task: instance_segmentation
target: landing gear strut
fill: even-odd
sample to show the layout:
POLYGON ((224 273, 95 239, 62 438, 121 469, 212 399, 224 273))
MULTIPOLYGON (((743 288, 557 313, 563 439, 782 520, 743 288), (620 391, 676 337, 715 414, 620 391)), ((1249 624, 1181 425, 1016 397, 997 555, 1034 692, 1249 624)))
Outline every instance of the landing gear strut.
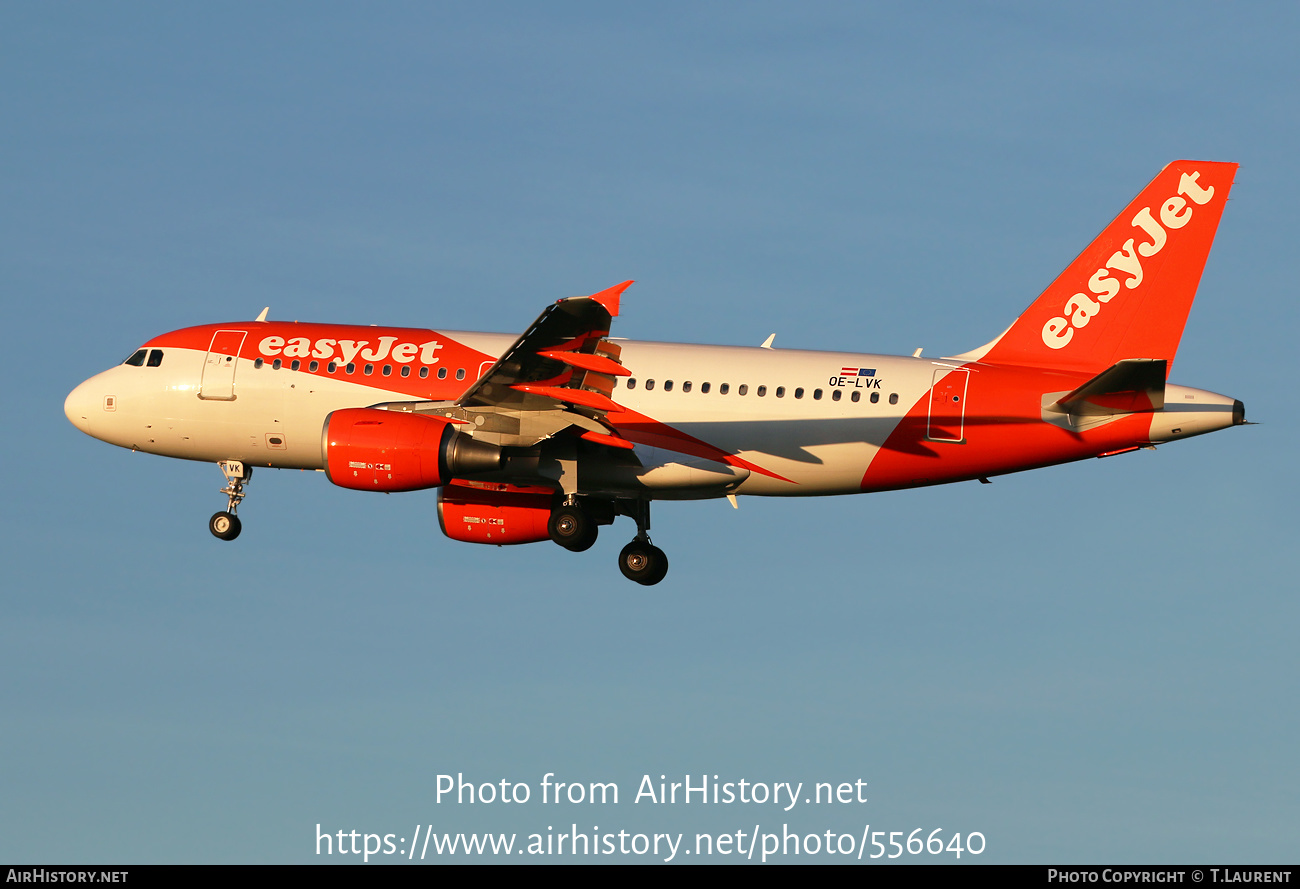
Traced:
POLYGON ((220 461, 219 466, 227 481, 227 486, 220 491, 228 496, 228 506, 226 511, 216 513, 209 519, 209 530, 217 538, 228 541, 238 537, 242 529, 242 525, 236 513, 238 505, 245 495, 244 490, 252 475, 252 468, 239 461, 220 461))
POLYGON ((638 530, 635 538, 622 549, 619 556, 619 567, 624 576, 633 581, 646 586, 654 585, 663 580, 668 570, 668 558, 662 550, 651 543, 648 532, 650 526, 649 505, 648 500, 637 500, 632 515, 636 522, 638 530))

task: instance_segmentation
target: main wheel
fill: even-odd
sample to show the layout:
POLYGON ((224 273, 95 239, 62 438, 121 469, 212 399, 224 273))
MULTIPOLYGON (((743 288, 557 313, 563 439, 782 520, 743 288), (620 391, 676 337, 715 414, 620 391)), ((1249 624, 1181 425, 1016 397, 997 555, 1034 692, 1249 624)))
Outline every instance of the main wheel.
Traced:
POLYGON ((620 551, 619 567, 625 577, 645 586, 657 584, 665 577, 668 569, 668 561, 664 551, 644 540, 633 540, 620 551))
POLYGON ((209 520, 209 531, 218 538, 227 541, 232 540, 239 536, 242 526, 239 518, 234 514, 225 511, 216 513, 209 520))
POLYGON ((582 508, 577 506, 562 506, 553 510, 548 526, 549 535, 553 541, 571 551, 580 552, 589 549, 597 540, 598 528, 582 508))

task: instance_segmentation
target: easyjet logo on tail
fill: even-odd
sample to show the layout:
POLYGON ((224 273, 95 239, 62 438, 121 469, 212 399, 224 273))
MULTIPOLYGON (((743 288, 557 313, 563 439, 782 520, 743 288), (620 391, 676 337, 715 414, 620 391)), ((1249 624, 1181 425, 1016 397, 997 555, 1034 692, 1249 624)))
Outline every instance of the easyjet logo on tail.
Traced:
POLYGON ((1042 340, 1050 349, 1062 349, 1070 343, 1076 329, 1085 327, 1120 291, 1120 280, 1111 273, 1121 273, 1127 277, 1123 282, 1125 289, 1137 289, 1143 282, 1142 258, 1149 258, 1162 251, 1168 239, 1168 230, 1182 229, 1192 219, 1193 209, 1188 200, 1198 206, 1206 204, 1214 195, 1215 187, 1202 188, 1199 183, 1200 171, 1181 174, 1178 191, 1160 206, 1158 223, 1150 206, 1141 209, 1131 220, 1131 225, 1151 240, 1138 243, 1136 238, 1129 238, 1088 281, 1089 294, 1076 293, 1066 302, 1063 315, 1048 319, 1042 330, 1042 340))

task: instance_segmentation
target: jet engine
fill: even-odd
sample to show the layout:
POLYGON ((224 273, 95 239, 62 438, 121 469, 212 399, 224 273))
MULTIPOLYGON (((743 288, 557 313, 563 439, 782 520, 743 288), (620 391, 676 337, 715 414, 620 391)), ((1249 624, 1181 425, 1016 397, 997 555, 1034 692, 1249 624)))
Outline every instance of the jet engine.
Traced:
POLYGON ((522 544, 549 539, 548 523, 551 516, 555 492, 548 488, 526 487, 492 483, 449 484, 439 491, 438 504, 439 523, 445 535, 457 541, 499 545, 522 544))
POLYGON ((492 471, 501 465, 501 450, 495 446, 480 442, 456 430, 456 424, 446 418, 396 411, 367 408, 335 410, 326 417, 322 439, 322 453, 327 477, 337 486, 359 490, 395 492, 431 488, 446 484, 455 476, 492 471))

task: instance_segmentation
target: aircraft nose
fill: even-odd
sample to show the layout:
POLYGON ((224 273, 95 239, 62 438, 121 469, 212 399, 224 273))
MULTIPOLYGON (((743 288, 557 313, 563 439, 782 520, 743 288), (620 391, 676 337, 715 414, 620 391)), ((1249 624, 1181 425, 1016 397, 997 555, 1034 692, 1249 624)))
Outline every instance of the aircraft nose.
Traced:
POLYGON ((97 395, 91 390, 88 380, 75 388, 66 398, 64 407, 66 416, 71 423, 84 433, 91 434, 91 418, 95 415, 94 411, 99 408, 97 395))

